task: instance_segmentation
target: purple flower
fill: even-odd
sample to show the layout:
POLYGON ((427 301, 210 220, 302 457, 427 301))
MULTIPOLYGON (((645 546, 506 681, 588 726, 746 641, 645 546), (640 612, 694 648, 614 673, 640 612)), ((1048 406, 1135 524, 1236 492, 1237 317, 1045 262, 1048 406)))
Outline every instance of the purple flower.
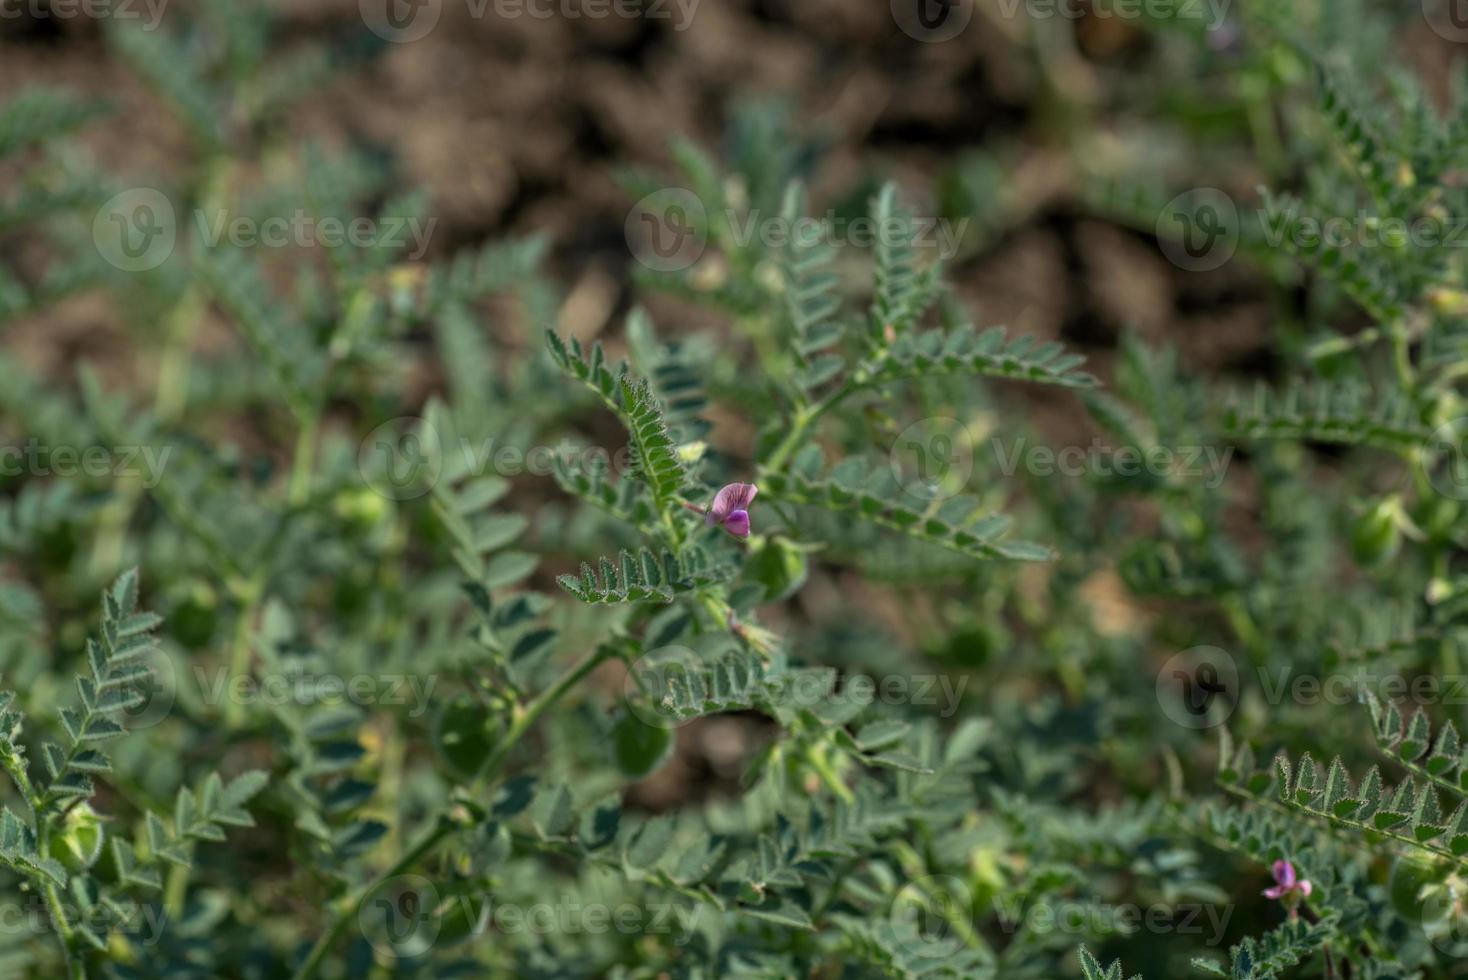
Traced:
POLYGON ((758 491, 756 486, 752 484, 735 483, 724 486, 716 495, 711 505, 705 514, 705 521, 708 527, 721 526, 729 533, 739 538, 747 538, 750 533, 750 518, 748 510, 758 491))
POLYGON ((1296 871, 1289 861, 1281 860, 1274 863, 1272 870, 1276 885, 1263 891, 1266 897, 1277 900, 1286 900, 1291 904, 1297 901, 1296 894, 1301 898, 1308 897, 1314 888, 1309 880, 1297 879, 1296 871))

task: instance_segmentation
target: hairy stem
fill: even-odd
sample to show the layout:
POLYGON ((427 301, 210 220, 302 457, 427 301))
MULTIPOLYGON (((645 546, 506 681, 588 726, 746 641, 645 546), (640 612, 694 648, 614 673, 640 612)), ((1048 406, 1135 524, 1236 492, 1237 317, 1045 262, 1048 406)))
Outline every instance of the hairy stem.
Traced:
POLYGON ((811 427, 824 414, 843 400, 850 394, 860 388, 864 381, 859 377, 854 377, 841 387, 810 407, 799 409, 788 433, 763 464, 765 469, 775 471, 782 469, 791 457, 802 445, 811 427))

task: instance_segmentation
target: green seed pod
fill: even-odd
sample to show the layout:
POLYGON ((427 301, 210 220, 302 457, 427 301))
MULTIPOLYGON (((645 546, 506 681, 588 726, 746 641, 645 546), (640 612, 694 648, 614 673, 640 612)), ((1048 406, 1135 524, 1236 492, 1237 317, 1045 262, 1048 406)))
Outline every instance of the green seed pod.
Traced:
POLYGON ((88 804, 82 803, 73 808, 66 816, 62 829, 52 834, 49 848, 51 856, 73 873, 80 873, 92 867, 100 856, 105 835, 101 818, 88 804))
POLYGON ((179 643, 189 649, 200 649, 212 641, 215 631, 219 601, 214 589, 207 581, 195 578, 182 583, 175 593, 176 604, 166 620, 168 627, 179 643))
POLYGON ((1423 496, 1414 509, 1412 516, 1415 523, 1435 540, 1445 540, 1456 525, 1462 512, 1461 502, 1433 492, 1423 496))
POLYGON ((443 707, 436 716, 433 731, 433 743, 444 763, 456 773, 467 778, 476 774, 485 759, 490 755, 498 741, 499 725, 489 714, 485 707, 469 696, 461 696, 443 707))
POLYGON ((620 719, 613 728, 612 736, 613 752, 616 763, 625 776, 632 779, 642 779, 661 767, 671 755, 674 744, 673 734, 670 729, 650 725, 634 715, 628 714, 620 719))
POLYGON ((1357 519, 1352 529, 1351 539, 1353 552, 1358 562, 1365 566, 1379 565, 1393 558, 1401 546, 1401 532, 1398 519, 1400 504, 1399 499, 1394 496, 1382 500, 1357 519))
POLYGON ((336 515, 346 523, 358 529, 365 531, 375 528, 391 516, 391 503, 382 495, 369 488, 360 488, 343 490, 336 494, 333 500, 333 509, 336 515))
POLYGON ((1395 911, 1410 923, 1423 923, 1425 911, 1432 903, 1426 901, 1425 892, 1442 881, 1444 875, 1433 867, 1404 858, 1397 858, 1392 867, 1389 883, 1389 894, 1391 903, 1395 911))

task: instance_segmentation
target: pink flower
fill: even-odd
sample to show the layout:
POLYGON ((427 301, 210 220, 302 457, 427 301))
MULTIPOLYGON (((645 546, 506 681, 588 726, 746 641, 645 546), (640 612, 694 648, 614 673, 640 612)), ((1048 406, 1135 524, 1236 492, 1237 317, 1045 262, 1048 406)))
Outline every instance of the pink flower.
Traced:
POLYGON ((751 484, 734 483, 720 489, 705 514, 705 521, 708 527, 719 526, 737 538, 747 538, 750 533, 750 518, 748 510, 758 491, 756 486, 751 484))
POLYGON ((1309 897, 1314 887, 1309 880, 1297 879, 1296 871, 1289 861, 1281 860, 1274 863, 1272 870, 1276 885, 1263 891, 1266 897, 1277 900, 1285 900, 1290 904, 1297 902, 1296 894, 1301 898, 1309 897))

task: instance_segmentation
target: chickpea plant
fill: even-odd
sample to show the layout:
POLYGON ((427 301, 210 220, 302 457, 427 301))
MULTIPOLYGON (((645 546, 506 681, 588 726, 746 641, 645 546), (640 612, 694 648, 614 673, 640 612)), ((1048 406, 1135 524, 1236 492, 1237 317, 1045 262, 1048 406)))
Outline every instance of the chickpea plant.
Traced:
MULTIPOLYGON (((157 473, 124 466, 0 477, 0 898, 0 966, 8 975, 90 977, 836 977, 1449 979, 1468 953, 1468 765, 1450 687, 1463 673, 1462 369, 1468 301, 1461 253, 1408 236, 1371 248, 1314 241, 1302 228, 1319 217, 1444 230, 1467 207, 1463 83, 1444 114, 1405 70, 1363 78, 1384 56, 1390 23, 1361 2, 1242 3, 1225 39, 1173 20, 1147 21, 1160 77, 1211 88, 1207 114, 1129 94, 1107 112, 1182 136, 1208 160, 1217 139, 1266 186, 1233 230, 1249 283, 1279 311, 1266 379, 1194 375, 1177 352, 1130 335, 1088 347, 990 324, 963 288, 963 263, 1001 242, 1026 211, 976 199, 1005 164, 967 157, 942 172, 933 210, 984 224, 946 267, 922 246, 913 197, 878 176, 832 205, 883 230, 871 248, 848 247, 809 203, 823 142, 770 102, 735 108, 723 156, 674 138, 672 172, 622 172, 630 200, 652 201, 676 182, 702 254, 682 267, 640 263, 616 330, 577 324, 535 237, 411 255, 386 237, 298 255, 211 241, 183 219, 155 263, 130 247, 139 190, 159 212, 402 223, 429 215, 382 154, 319 145, 291 134, 290 110, 360 47, 282 44, 263 6, 218 0, 145 33, 109 23, 105 51, 150 84, 192 141, 178 169, 140 189, 87 156, 83 136, 110 108, 51 88, 26 88, 0 102, 0 230, 32 248, 0 251, 0 324, 56 315, 77 294, 106 296, 129 343, 57 379, 0 355, 0 426, 46 447, 153 454, 157 473), (982 443, 1048 446, 1055 413, 1143 459, 1218 450, 1217 485, 1174 468, 1094 468, 1068 479, 976 451, 982 443), (516 464, 552 445, 546 474, 516 464), (745 235, 767 220, 799 234, 745 235)), ((1133 130, 1045 85, 1036 97, 1074 129, 1075 210, 1157 244, 1172 174, 1105 167, 1133 130)), ((1005 42, 1043 78, 1058 56, 1040 19, 1005 42)))

